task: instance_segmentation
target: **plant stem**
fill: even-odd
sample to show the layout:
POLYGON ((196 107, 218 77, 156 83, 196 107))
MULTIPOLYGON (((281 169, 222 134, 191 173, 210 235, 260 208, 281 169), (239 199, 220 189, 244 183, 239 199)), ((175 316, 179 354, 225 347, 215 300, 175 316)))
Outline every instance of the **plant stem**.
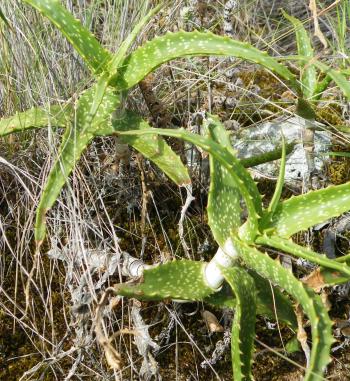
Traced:
POLYGON ((232 240, 229 238, 222 249, 220 246, 216 253, 206 267, 204 276, 206 282, 211 288, 216 289, 220 288, 224 280, 224 277, 222 273, 222 268, 228 268, 233 266, 235 261, 238 257, 238 253, 236 249, 233 244, 232 240))

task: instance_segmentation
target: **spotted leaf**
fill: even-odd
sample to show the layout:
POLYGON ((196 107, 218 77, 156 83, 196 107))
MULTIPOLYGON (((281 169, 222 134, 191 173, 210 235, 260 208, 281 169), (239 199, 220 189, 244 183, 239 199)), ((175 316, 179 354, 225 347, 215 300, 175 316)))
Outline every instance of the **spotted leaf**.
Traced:
MULTIPOLYGON (((208 223, 215 239, 221 247, 223 246, 229 236, 236 231, 241 224, 241 217, 240 194, 235 182, 230 173, 220 162, 210 155, 210 186, 208 196, 208 203, 207 207, 208 219, 208 223)), ((208 115, 204 127, 206 131, 205 135, 209 138, 211 138, 223 147, 230 148, 231 144, 228 135, 218 119, 208 115)))
MULTIPOLYGON (((278 287, 276 287, 270 282, 262 277, 254 271, 249 270, 249 275, 253 278, 257 295, 257 314, 264 316, 277 321, 285 323, 293 329, 297 330, 297 322, 291 300, 280 291, 278 287)), ((224 283, 221 289, 217 292, 205 298, 203 301, 217 307, 235 308, 236 300, 233 292, 227 283, 224 283)))
POLYGON ((311 63, 314 56, 313 48, 312 47, 310 38, 308 33, 304 27, 302 22, 296 18, 287 14, 288 13, 283 12, 284 17, 293 25, 295 32, 298 51, 298 55, 303 58, 299 61, 301 72, 301 78, 302 88, 303 94, 305 98, 312 98, 315 93, 316 88, 317 84, 317 75, 315 66, 311 63))
POLYGON ((125 283, 116 285, 116 290, 118 294, 143 300, 160 300, 169 298, 173 299, 192 300, 202 300, 209 295, 216 291, 209 287, 204 280, 204 270, 207 263, 187 260, 178 260, 159 265, 151 269, 145 270, 141 281, 136 283, 125 283))
POLYGON ((68 40, 85 61, 92 71, 96 74, 100 73, 106 69, 108 63, 112 56, 108 51, 104 49, 98 41, 89 30, 83 27, 79 20, 75 19, 71 13, 67 11, 67 9, 62 6, 60 1, 56 0, 25 0, 23 1, 35 8, 55 25, 68 40))
POLYGON ((65 128, 70 121, 72 116, 72 107, 68 104, 63 106, 59 105, 52 105, 47 108, 34 108, 18 113, 8 118, 4 118, 0 120, 0 136, 4 136, 12 133, 19 132, 31 129, 42 128, 50 126, 55 127, 65 128))
POLYGON ((136 39, 142 31, 142 30, 153 16, 161 10, 163 4, 159 4, 158 6, 152 9, 137 23, 133 29, 128 35, 121 45, 118 50, 113 56, 108 66, 109 75, 113 78, 119 71, 126 54, 136 39))
MULTIPOLYGON (((128 144, 134 148, 147 158, 153 162, 172 180, 178 185, 181 186, 192 183, 187 170, 180 158, 167 144, 162 138, 156 135, 144 136, 129 136, 125 135, 121 137, 121 143, 128 144)), ((123 131, 127 131, 131 129, 143 131, 150 128, 149 124, 136 114, 130 111, 126 111, 115 117, 112 122, 104 125, 101 124, 99 129, 97 132, 98 135, 111 135, 123 131)))
POLYGON ((249 44, 234 40, 227 37, 218 36, 208 32, 198 32, 200 31, 188 32, 181 31, 174 33, 168 32, 166 35, 153 39, 137 49, 128 56, 123 63, 123 66, 111 83, 122 89, 128 89, 135 85, 160 65, 173 59, 188 56, 207 56, 211 55, 220 56, 233 56, 247 60, 261 65, 274 72, 284 79, 288 81, 294 88, 299 89, 295 76, 287 68, 265 52, 260 51, 249 44))
POLYGON ((234 244, 237 248, 242 259, 248 267, 258 272, 260 275, 286 290, 302 307, 304 311, 308 316, 310 321, 312 334, 312 348, 310 358, 310 363, 305 376, 304 381, 321 381, 327 365, 330 361, 330 347, 334 340, 331 334, 331 328, 332 324, 321 298, 295 278, 290 272, 268 256, 254 248, 233 237, 234 244))
POLYGON ((247 207, 249 224, 247 229, 243 230, 241 234, 245 240, 251 241, 258 232, 258 221, 259 215, 256 210, 254 200, 246 184, 248 174, 237 158, 233 155, 231 151, 217 143, 212 139, 185 131, 184 129, 170 129, 148 128, 149 129, 137 130, 131 130, 118 133, 122 136, 126 135, 135 136, 142 136, 150 134, 157 134, 167 136, 176 137, 198 146, 202 149, 206 151, 216 159, 225 169, 229 171, 239 190, 247 207))
POLYGON ((334 186, 293 197, 280 203, 277 207, 274 213, 268 213, 261 221, 261 231, 265 230, 267 234, 273 234, 284 237, 289 237, 298 232, 328 220, 333 217, 337 217, 350 209, 350 183, 334 186))
POLYGON ((112 113, 119 103, 120 99, 110 88, 102 92, 97 83, 97 85, 83 92, 77 103, 76 110, 75 120, 65 132, 61 145, 57 159, 50 173, 41 196, 37 210, 35 230, 35 238, 38 246, 41 244, 45 236, 46 229, 45 224, 45 216, 48 210, 53 206, 69 176, 80 157, 102 124, 109 120, 112 113))
POLYGON ((274 236, 261 236, 256 239, 256 243, 272 247, 290 254, 300 258, 302 258, 315 263, 321 266, 338 272, 350 276, 350 267, 346 264, 335 261, 328 258, 322 254, 316 253, 309 249, 296 244, 290 240, 287 240, 280 237, 274 236))
POLYGON ((256 293, 254 281, 244 269, 239 267, 231 267, 233 268, 222 269, 223 275, 233 290, 236 297, 236 304, 234 317, 232 325, 231 348, 231 353, 233 373, 233 377, 235 381, 247 381, 252 379, 251 366, 254 347, 256 312, 256 293))

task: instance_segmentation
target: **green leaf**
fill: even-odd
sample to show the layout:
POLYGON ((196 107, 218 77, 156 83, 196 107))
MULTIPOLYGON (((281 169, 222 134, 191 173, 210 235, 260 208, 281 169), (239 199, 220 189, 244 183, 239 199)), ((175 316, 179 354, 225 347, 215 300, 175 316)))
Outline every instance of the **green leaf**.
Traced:
POLYGON ((273 214, 280 200, 283 188, 285 175, 286 159, 286 149, 285 140, 283 134, 282 135, 282 152, 280 168, 279 176, 277 182, 274 193, 269 205, 267 211, 273 214))
MULTIPOLYGON (((213 155, 210 155, 210 175, 211 179, 208 200, 208 215, 209 223, 215 239, 222 247, 226 241, 237 229, 241 224, 241 217, 240 196, 239 187, 232 173, 234 173, 239 176, 239 181, 242 181, 248 191, 253 202, 255 210, 258 215, 262 215, 262 203, 261 196, 254 181, 238 160, 232 160, 232 168, 229 172, 213 155)), ((217 116, 207 114, 203 126, 207 137, 222 146, 230 153, 232 157, 236 158, 236 153, 233 149, 227 132, 217 116)), ((251 222, 249 218, 245 225, 241 228, 240 233, 248 239, 256 234, 256 230, 255 219, 251 222)))
POLYGON ((276 287, 267 279, 266 279, 261 276, 256 272, 252 270, 249 270, 249 275, 253 278, 255 283, 255 287, 257 291, 257 314, 269 317, 280 322, 282 321, 288 325, 293 329, 297 330, 297 322, 292 303, 290 299, 286 296, 276 287))
POLYGON ((332 79, 333 78, 328 75, 327 75, 321 80, 323 81, 318 82, 317 86, 315 90, 315 95, 313 99, 314 101, 319 100, 323 95, 323 93, 327 88, 332 80, 332 79))
POLYGON ((280 203, 273 214, 269 213, 262 218, 260 227, 262 232, 265 230, 267 234, 273 234, 287 238, 300 231, 305 230, 319 223, 321 223, 333 217, 337 217, 350 209, 350 182, 342 185, 333 186, 294 197, 280 203))
POLYGON ((292 353, 299 352, 301 349, 300 343, 296 335, 286 343, 285 348, 287 352, 287 353, 291 354, 292 353))
MULTIPOLYGON (((174 153, 173 151, 162 138, 157 135, 141 136, 143 137, 122 135, 121 142, 125 144, 129 144, 147 158, 154 162, 166 175, 178 185, 181 186, 192 183, 187 170, 179 156, 174 153)), ((113 120, 111 124, 100 127, 98 134, 104 135, 113 134, 131 129, 143 131, 150 128, 149 124, 136 114, 130 111, 126 111, 113 120)))
POLYGON ((72 107, 68 104, 63 106, 59 105, 51 105, 47 108, 34 108, 18 113, 8 118, 4 118, 0 120, 0 136, 4 136, 12 133, 19 132, 31 129, 49 127, 47 126, 65 128, 69 122, 72 116, 72 107))
MULTIPOLYGON (((208 223, 215 239, 222 248, 227 239, 235 232, 241 224, 241 214, 242 210, 240 204, 240 194, 235 181, 227 170, 213 155, 209 155, 210 165, 210 186, 208 196, 208 203, 207 207, 208 219, 208 223)), ((207 115, 203 128, 206 130, 205 136, 212 139, 223 147, 227 148, 231 148, 231 144, 229 138, 225 129, 217 117, 207 115)))
POLYGON ((333 152, 325 152, 325 155, 333 156, 342 157, 348 157, 349 159, 350 155, 350 152, 338 152, 340 151, 335 152, 331 151, 333 152))
POLYGON ((151 134, 158 134, 166 136, 176 137, 196 145, 206 151, 222 164, 230 173, 236 184, 245 202, 247 208, 249 225, 243 225, 243 227, 248 226, 247 229, 239 232, 244 239, 249 241, 253 240, 258 231, 258 218, 260 217, 255 208, 254 198, 252 197, 247 185, 249 180, 248 179, 249 174, 240 163, 236 156, 232 154, 231 150, 226 149, 212 140, 199 135, 190 133, 181 128, 179 129, 169 129, 149 128, 142 130, 131 130, 119 133, 122 136, 126 135, 141 136, 151 134))
POLYGON ((128 89, 135 85, 160 65, 173 59, 188 56, 207 56, 211 55, 220 56, 233 56, 247 60, 261 65, 274 72, 291 83, 294 88, 299 89, 295 76, 287 68, 265 52, 260 51, 249 44, 223 37, 215 35, 209 32, 204 33, 199 31, 189 32, 180 31, 175 33, 168 32, 166 35, 153 39, 137 49, 128 56, 123 63, 123 67, 111 83, 121 89, 128 89))
POLYGON ((215 307, 226 308, 235 308, 236 304, 236 300, 232 290, 230 286, 225 282, 222 286, 219 291, 206 297, 203 301, 215 307))
POLYGON ((298 51, 299 56, 304 57, 300 62, 301 70, 301 78, 302 88, 303 94, 305 98, 311 98, 314 96, 317 84, 317 75, 315 67, 312 63, 313 61, 314 54, 308 32, 305 29, 302 22, 296 18, 282 11, 285 18, 289 20, 292 24, 294 28, 295 32, 298 51))
POLYGON ((244 269, 239 267, 234 267, 230 268, 222 268, 222 272, 226 280, 230 285, 236 297, 236 304, 234 317, 232 325, 231 350, 233 373, 233 377, 235 381, 247 381, 252 379, 251 366, 254 347, 256 312, 256 293, 254 281, 244 269))
POLYGON ((331 68, 325 64, 317 60, 313 60, 313 64, 320 70, 323 72, 337 84, 340 89, 348 99, 349 101, 350 99, 350 83, 341 71, 338 71, 331 68))
POLYGON ((46 233, 45 218, 46 213, 53 205, 57 199, 62 189, 79 158, 97 132, 100 127, 108 122, 112 113, 116 108, 120 101, 120 97, 110 89, 104 89, 104 83, 99 83, 84 92, 83 92, 77 103, 75 121, 65 132, 61 145, 58 157, 49 175, 42 194, 37 211, 35 229, 35 237, 38 247, 43 241, 46 233))
POLYGON ((296 114, 305 119, 308 120, 314 121, 316 119, 316 115, 311 105, 308 101, 303 98, 299 97, 297 102, 296 109, 296 114))
MULTIPOLYGON (((271 319, 277 320, 286 324, 296 331, 297 327, 297 322, 292 303, 290 299, 286 296, 276 287, 267 280, 262 277, 253 270, 249 270, 249 274, 253 279, 255 283, 255 287, 257 294, 257 314, 262 315, 271 319)), ((225 282, 220 290, 204 299, 204 302, 208 303, 216 307, 227 308, 235 308, 236 302, 235 297, 230 287, 225 282)))
POLYGON ((312 347, 309 368, 307 369, 304 381, 319 381, 323 379, 323 375, 327 365, 330 361, 330 347, 334 340, 331 333, 331 329, 332 323, 329 317, 326 309, 322 302, 321 298, 295 278, 290 272, 272 259, 254 248, 233 237, 234 245, 239 251, 242 259, 248 267, 256 271, 265 278, 285 289, 296 301, 300 303, 304 311, 308 316, 310 321, 312 334, 312 347))
MULTIPOLYGON (((277 148, 272 150, 264 153, 259 154, 259 155, 246 158, 241 158, 240 161, 242 165, 246 168, 248 168, 269 162, 280 159, 282 154, 282 148, 277 148)), ((289 155, 293 151, 296 144, 296 142, 292 142, 287 144, 286 145, 286 155, 289 155)))
POLYGON ((314 252, 309 249, 296 244, 290 240, 287 240, 277 236, 262 236, 257 238, 255 242, 258 244, 269 246, 274 248, 288 253, 300 258, 303 258, 307 260, 317 264, 323 267, 337 271, 350 276, 350 267, 343 263, 340 263, 334 260, 329 259, 325 255, 314 252))
POLYGON ((68 179, 68 177, 80 157, 82 153, 93 137, 92 133, 88 134, 86 133, 78 139, 73 128, 68 128, 65 132, 58 159, 51 170, 43 190, 36 213, 35 232, 35 239, 38 248, 42 243, 46 234, 46 214, 56 201, 62 188, 68 179))
POLYGON ((155 14, 159 12, 162 7, 162 4, 159 4, 158 6, 148 12, 149 13, 145 16, 137 23, 133 29, 128 35, 121 45, 118 50, 113 56, 108 66, 108 71, 111 76, 116 76, 121 66, 121 62, 124 60, 128 50, 139 35, 145 26, 155 14))
POLYGON ((96 74, 100 73, 108 67, 108 63, 112 57, 110 53, 106 50, 105 50, 94 36, 89 30, 82 26, 79 20, 75 19, 71 13, 64 8, 58 0, 23 0, 27 3, 35 8, 52 22, 68 40, 85 61, 92 71, 96 74))
POLYGON ((178 260, 159 265, 151 269, 146 269, 140 282, 119 284, 115 286, 116 292, 120 295, 130 297, 134 297, 141 300, 160 300, 169 298, 173 299, 194 300, 202 300, 206 297, 215 292, 212 288, 208 287, 204 280, 204 270, 207 263, 187 260, 178 260))

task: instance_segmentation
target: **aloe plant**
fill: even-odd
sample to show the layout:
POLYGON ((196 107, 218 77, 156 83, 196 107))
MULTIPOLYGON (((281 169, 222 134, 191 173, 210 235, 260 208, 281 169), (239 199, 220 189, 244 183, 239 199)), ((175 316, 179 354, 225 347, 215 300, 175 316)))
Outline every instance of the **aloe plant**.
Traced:
MULTIPOLYGON (((284 173, 283 166, 272 202, 267 209, 263 209, 262 200, 255 183, 232 149, 226 132, 218 118, 208 114, 205 120, 204 136, 193 134, 181 129, 168 130, 151 128, 141 117, 123 108, 123 100, 128 90, 161 64, 177 57, 212 55, 233 56, 259 64, 273 72, 292 87, 299 98, 299 113, 308 113, 311 108, 303 93, 309 97, 315 93, 314 72, 305 65, 305 74, 301 76, 302 88, 293 73, 276 59, 248 44, 205 32, 189 32, 167 33, 128 53, 138 33, 159 7, 150 12, 134 29, 115 55, 104 49, 93 35, 85 28, 56 0, 23 0, 47 17, 63 34, 86 62, 97 81, 78 96, 75 102, 60 106, 52 104, 44 109, 33 109, 0 121, 0 136, 28 129, 42 128, 48 125, 66 128, 57 159, 46 182, 37 211, 35 236, 38 249, 45 238, 45 215, 55 202, 79 158, 92 139, 97 136, 118 135, 124 143, 129 144, 155 163, 179 186, 188 184, 190 180, 187 170, 179 158, 162 139, 162 135, 176 137, 196 145, 209 153, 211 177, 208 208, 208 221, 219 249, 210 262, 174 261, 144 271, 142 279, 135 282, 116 285, 113 293, 149 300, 170 298, 206 301, 221 306, 235 306, 236 311, 232 329, 232 355, 233 375, 235 380, 250 380, 256 312, 275 316, 295 328, 296 322, 291 303, 278 288, 284 289, 300 304, 310 319, 313 343, 309 365, 304 380, 320 380, 328 363, 331 342, 331 323, 326 310, 318 296, 260 250, 262 246, 270 246, 298 256, 311 259, 327 270, 338 271, 344 279, 349 279, 349 268, 345 265, 319 256, 287 240, 292 234, 350 209, 350 184, 313 192, 285 201, 280 201, 284 173), (242 198, 248 213, 247 221, 242 221, 240 199, 242 198), (269 294, 271 280, 275 296, 269 294), (224 292, 224 283, 229 286, 230 293, 224 292), (316 209, 317 203, 323 203, 321 208, 316 209)), ((350 99, 350 86, 342 74, 313 59, 314 66, 327 73, 350 99)), ((285 163, 285 150, 282 151, 282 163, 285 163)))
MULTIPOLYGON (((205 300, 212 301, 218 295, 221 305, 227 305, 226 299, 221 294, 220 288, 225 278, 231 286, 236 297, 236 306, 238 313, 244 300, 253 305, 255 299, 262 306, 268 303, 253 295, 254 291, 253 283, 257 284, 253 274, 258 274, 263 278, 284 289, 302 306, 311 323, 313 344, 305 380, 320 380, 330 359, 329 352, 333 339, 331 335, 331 321, 320 297, 309 288, 296 279, 292 274, 261 251, 261 247, 271 247, 299 257, 305 258, 320 265, 322 269, 339 275, 339 283, 350 279, 350 266, 327 258, 298 245, 287 239, 293 234, 340 214, 350 209, 350 183, 312 192, 283 201, 280 200, 285 160, 285 151, 282 155, 281 171, 274 195, 269 206, 263 210, 257 189, 249 174, 238 161, 233 160, 234 154, 229 146, 228 136, 218 118, 208 115, 206 122, 207 132, 205 136, 196 135, 183 130, 169 130, 149 128, 132 131, 120 132, 121 136, 128 135, 139 136, 156 133, 161 135, 177 137, 194 144, 208 152, 210 156, 211 174, 211 182, 208 206, 208 221, 214 236, 220 246, 216 254, 204 269, 191 274, 194 295, 199 284, 204 283, 203 288, 210 286, 211 290, 205 300), (247 221, 242 224, 238 194, 243 198, 249 213, 247 221), (247 286, 245 291, 235 289, 236 286, 227 274, 233 274, 240 279, 240 287, 247 286), (250 269, 251 273, 245 271, 244 276, 239 275, 242 268, 250 269), (229 273, 228 269, 238 269, 229 273), (245 298, 240 297, 246 292, 245 298)), ((247 380, 252 379, 244 365, 251 361, 251 347, 242 341, 242 348, 238 351, 239 331, 248 329, 251 333, 253 328, 247 328, 251 323, 249 319, 239 320, 239 314, 232 328, 232 360, 235 380, 247 380), (242 359, 236 352, 244 353, 242 359)), ((138 285, 121 284, 114 291, 122 295, 145 297, 139 290, 145 290, 147 280, 154 270, 144 270, 145 279, 138 285)), ((169 294, 162 295, 163 285, 168 280, 165 276, 156 286, 158 296, 169 297, 169 294)), ((172 277, 176 279, 181 275, 176 271, 177 261, 167 264, 167 270, 173 265, 172 277)), ((181 295, 188 295, 189 289, 187 283, 181 295)), ((334 276, 325 279, 334 285, 334 276)), ((160 274, 161 265, 156 270, 160 274)))

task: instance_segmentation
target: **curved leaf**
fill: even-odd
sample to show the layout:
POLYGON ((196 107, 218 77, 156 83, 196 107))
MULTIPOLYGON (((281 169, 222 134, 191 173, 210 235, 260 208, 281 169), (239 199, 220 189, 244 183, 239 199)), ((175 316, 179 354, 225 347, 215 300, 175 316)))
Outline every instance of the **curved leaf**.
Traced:
POLYGON ((350 209, 350 182, 342 185, 333 186, 294 197, 280 203, 277 207, 275 213, 265 215, 261 221, 260 227, 262 232, 265 230, 267 234, 273 234, 287 238, 300 231, 305 230, 312 226, 325 221, 329 219, 340 215, 350 209))
POLYGON ((42 194, 37 210, 35 229, 35 237, 38 247, 42 243, 46 233, 45 216, 48 210, 52 207, 59 195, 62 188, 66 182, 75 165, 83 152, 100 127, 105 124, 109 120, 112 113, 116 108, 120 101, 120 97, 110 89, 105 90, 104 83, 96 85, 82 93, 77 103, 75 122, 65 132, 58 157, 49 175, 42 194))
POLYGON ((115 286, 116 292, 120 295, 130 297, 134 297, 141 300, 160 300, 168 298, 174 299, 193 300, 201 300, 217 291, 208 287, 204 280, 204 270, 207 263, 187 260, 177 260, 159 265, 151 269, 144 270, 143 277, 139 282, 119 284, 115 286))
POLYGON ((302 88, 303 94, 305 98, 312 98, 315 94, 317 83, 317 75, 315 67, 312 63, 312 61, 314 54, 310 38, 301 21, 294 17, 287 14, 288 13, 283 12, 284 17, 288 19, 292 24, 294 28, 295 32, 298 51, 298 54, 304 58, 300 61, 301 71, 301 78, 302 88))
POLYGON ((272 247, 276 249, 281 250, 297 257, 305 259, 326 268, 331 269, 350 276, 350 266, 347 265, 328 258, 325 255, 314 252, 309 249, 296 244, 290 240, 287 240, 280 237, 274 236, 262 236, 257 238, 255 242, 258 244, 265 245, 272 247))
MULTIPOLYGON (((255 283, 255 287, 257 294, 257 314, 267 317, 274 320, 277 320, 286 324, 296 331, 297 328, 297 322, 292 303, 290 299, 281 292, 278 288, 274 286, 267 280, 262 277, 253 270, 249 270, 249 274, 253 279, 255 283)), ((235 308, 236 300, 231 288, 225 282, 221 289, 217 292, 205 298, 204 302, 208 303, 216 307, 227 308, 235 308)))
POLYGON ((97 74, 103 71, 107 68, 107 64, 110 60, 112 56, 108 51, 104 49, 92 33, 81 24, 66 8, 62 6, 60 1, 56 0, 22 0, 35 8, 55 25, 68 40, 85 61, 92 71, 97 74))
POLYGON ((288 325, 293 329, 297 330, 297 322, 296 317, 292 303, 290 299, 286 296, 276 287, 272 284, 269 280, 262 277, 256 272, 252 270, 249 270, 249 274, 254 280, 257 293, 257 314, 261 315, 266 316, 274 320, 282 321, 288 325))
POLYGON ((236 297, 236 304, 234 317, 232 325, 231 350, 233 373, 233 377, 235 381, 248 381, 252 379, 251 366, 254 349, 255 328, 256 316, 256 293, 254 281, 244 269, 239 267, 234 267, 230 268, 222 268, 222 272, 226 280, 230 285, 233 290, 236 297))
MULTIPOLYGON (((210 184, 208 196, 207 212, 208 216, 208 222, 215 240, 217 241, 220 246, 224 245, 228 237, 236 231, 241 224, 241 214, 242 210, 240 204, 240 194, 235 181, 225 167, 211 155, 209 155, 210 167, 210 184)), ((208 116, 203 126, 206 131, 205 136, 211 138, 223 147, 227 148, 231 148, 231 143, 225 129, 217 117, 208 116)))
POLYGON ((236 157, 232 154, 231 150, 228 150, 212 140, 199 135, 188 132, 181 128, 179 129, 169 129, 150 128, 142 130, 132 130, 118 133, 122 136, 129 135, 139 136, 151 134, 157 134, 167 136, 176 137, 196 145, 206 151, 222 164, 224 168, 231 173, 232 178, 235 182, 246 204, 248 213, 249 229, 240 233, 244 238, 244 239, 249 241, 253 240, 258 231, 258 221, 259 215, 256 211, 254 201, 246 184, 248 173, 236 157))
POLYGON ((162 4, 159 5, 152 9, 137 23, 133 29, 128 35, 121 45, 118 50, 113 56, 108 66, 108 70, 111 76, 116 75, 120 67, 122 60, 124 60, 128 50, 141 32, 143 27, 147 24, 152 17, 159 12, 162 7, 162 4))
POLYGON ((70 122, 72 115, 72 107, 68 104, 63 106, 59 105, 51 105, 47 108, 33 108, 16 114, 10 117, 1 119, 0 122, 0 136, 5 136, 12 133, 19 132, 31 129, 48 127, 48 126, 64 128, 70 122))
MULTIPOLYGON (((179 157, 167 144, 162 138, 156 135, 144 136, 143 137, 122 135, 121 138, 121 142, 125 144, 129 144, 147 158, 152 161, 172 180, 179 186, 183 186, 192 183, 187 170, 187 169, 179 157)), ((143 131, 150 128, 149 124, 136 114, 130 111, 126 111, 106 125, 101 125, 99 129, 96 133, 98 135, 111 135, 123 131, 127 131, 131 129, 143 131)))
POLYGON ((342 72, 340 71, 335 70, 331 68, 325 64, 317 60, 313 60, 313 64, 320 70, 326 74, 327 82, 330 77, 336 84, 337 84, 347 98, 349 101, 350 99, 350 83, 342 72))
POLYGON ((331 345, 334 341, 331 332, 332 323, 329 317, 326 309, 322 302, 321 298, 295 278, 290 272, 268 256, 238 240, 232 237, 235 247, 237 247, 242 258, 246 265, 259 273, 265 278, 285 289, 296 301, 300 303, 304 311, 308 316, 310 321, 312 333, 312 347, 310 359, 310 363, 305 376, 304 381, 319 381, 323 379, 323 375, 327 365, 330 361, 330 349, 331 345))
POLYGON ((283 134, 282 135, 282 148, 281 159, 280 170, 278 178, 273 196, 269 204, 268 211, 269 212, 273 214, 280 200, 283 188, 285 176, 286 158, 286 149, 285 140, 283 134))
POLYGON ((294 75, 287 68, 265 52, 260 51, 249 44, 216 35, 209 32, 201 32, 197 31, 189 32, 180 31, 175 33, 168 32, 166 35, 153 39, 137 49, 128 56, 123 63, 123 66, 117 75, 112 79, 111 84, 121 89, 128 89, 135 85, 160 65, 173 59, 188 56, 207 56, 211 55, 222 56, 234 56, 240 58, 259 64, 272 71, 291 83, 294 88, 300 90, 294 75))

